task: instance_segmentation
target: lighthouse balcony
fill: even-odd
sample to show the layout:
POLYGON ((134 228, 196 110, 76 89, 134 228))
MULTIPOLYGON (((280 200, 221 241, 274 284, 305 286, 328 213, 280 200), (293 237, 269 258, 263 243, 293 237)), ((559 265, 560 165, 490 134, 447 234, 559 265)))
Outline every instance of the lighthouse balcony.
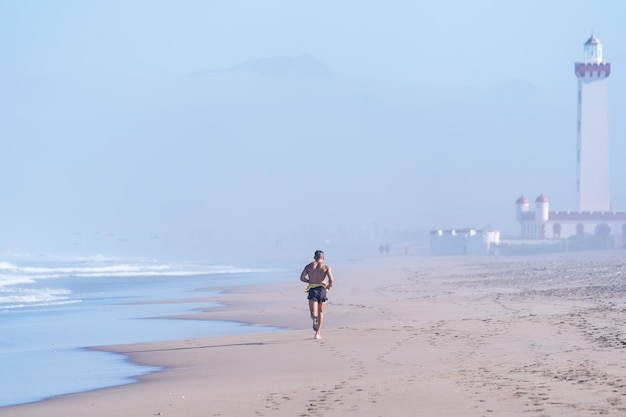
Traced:
POLYGON ((575 64, 575 72, 576 76, 580 78, 591 77, 608 77, 611 72, 611 63, 583 63, 579 62, 575 64))

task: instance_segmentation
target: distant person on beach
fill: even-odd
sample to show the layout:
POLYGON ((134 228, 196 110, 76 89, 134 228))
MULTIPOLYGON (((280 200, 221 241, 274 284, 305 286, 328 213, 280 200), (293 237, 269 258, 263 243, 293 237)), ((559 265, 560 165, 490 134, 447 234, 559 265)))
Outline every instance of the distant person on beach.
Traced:
POLYGON ((333 286, 333 276, 331 267, 324 263, 324 252, 320 250, 316 250, 314 256, 314 261, 306 265, 300 276, 300 280, 308 284, 307 289, 311 319, 313 320, 313 328, 315 332, 314 339, 321 339, 321 329, 323 322, 323 313, 327 300, 327 291, 333 286), (328 277, 328 283, 325 282, 328 277))

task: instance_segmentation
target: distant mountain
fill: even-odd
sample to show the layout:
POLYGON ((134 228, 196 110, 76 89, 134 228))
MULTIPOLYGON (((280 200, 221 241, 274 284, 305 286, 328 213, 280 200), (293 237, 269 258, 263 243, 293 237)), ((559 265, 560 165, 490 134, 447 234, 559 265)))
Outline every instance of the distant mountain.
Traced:
POLYGON ((266 77, 281 78, 331 78, 335 77, 334 72, 323 63, 310 55, 301 55, 296 57, 281 56, 275 57, 266 57, 248 61, 242 63, 229 68, 217 69, 211 69, 198 72, 192 75, 194 77, 200 77, 204 75, 220 73, 252 73, 266 77))

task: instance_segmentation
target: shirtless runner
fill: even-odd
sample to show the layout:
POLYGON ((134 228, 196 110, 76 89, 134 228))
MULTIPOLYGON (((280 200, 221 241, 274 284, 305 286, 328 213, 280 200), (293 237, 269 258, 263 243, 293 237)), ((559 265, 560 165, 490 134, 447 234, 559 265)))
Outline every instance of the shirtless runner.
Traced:
POLYGON ((320 250, 316 250, 314 256, 314 261, 306 265, 300 276, 300 280, 308 284, 307 288, 310 312, 313 323, 313 328, 315 332, 314 339, 321 339, 321 329, 323 322, 323 313, 327 299, 327 291, 333 286, 333 274, 330 266, 324 264, 324 252, 320 250), (328 277, 328 283, 325 282, 328 277))

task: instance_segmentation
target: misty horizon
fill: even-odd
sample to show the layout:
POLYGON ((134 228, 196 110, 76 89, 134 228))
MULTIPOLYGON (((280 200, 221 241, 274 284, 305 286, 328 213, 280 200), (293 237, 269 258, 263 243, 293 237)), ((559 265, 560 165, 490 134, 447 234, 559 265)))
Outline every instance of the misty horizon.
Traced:
MULTIPOLYGON (((547 196, 552 210, 575 210, 576 83, 572 64, 581 53, 587 30, 571 28, 572 38, 556 39, 571 55, 541 55, 549 71, 546 79, 537 79, 538 70, 531 66, 528 73, 502 70, 504 57, 484 66, 483 72, 494 72, 490 83, 481 72, 476 81, 443 75, 482 68, 459 49, 444 61, 428 61, 430 69, 413 77, 393 75, 413 51, 391 56, 376 48, 391 70, 367 64, 368 53, 354 51, 352 66, 338 53, 314 45, 316 38, 284 48, 236 49, 215 43, 214 63, 202 63, 181 57, 186 69, 160 71, 131 57, 132 42, 116 56, 107 48, 110 63, 100 68, 79 59, 72 71, 69 61, 39 60, 39 69, 23 59, 4 68, 2 126, 5 146, 0 177, 5 196, 0 253, 100 253, 175 254, 193 257, 257 249, 282 251, 294 246, 313 250, 324 245, 376 245, 387 240, 403 245, 418 244, 431 228, 499 228, 504 236, 516 234, 515 201, 522 194, 532 199, 541 194, 547 196)), ((626 57, 610 26, 596 34, 604 41, 606 58, 616 62, 609 82, 612 196, 614 209, 626 209, 626 190, 622 185, 625 126, 619 118, 625 107, 620 64, 626 57)), ((533 62, 533 51, 518 50, 514 55, 528 53, 527 61, 533 62)), ((32 59, 50 55, 33 48, 32 59)), ((175 48, 161 57, 176 60, 175 48)), ((155 5, 154 14, 167 10, 155 5)))

